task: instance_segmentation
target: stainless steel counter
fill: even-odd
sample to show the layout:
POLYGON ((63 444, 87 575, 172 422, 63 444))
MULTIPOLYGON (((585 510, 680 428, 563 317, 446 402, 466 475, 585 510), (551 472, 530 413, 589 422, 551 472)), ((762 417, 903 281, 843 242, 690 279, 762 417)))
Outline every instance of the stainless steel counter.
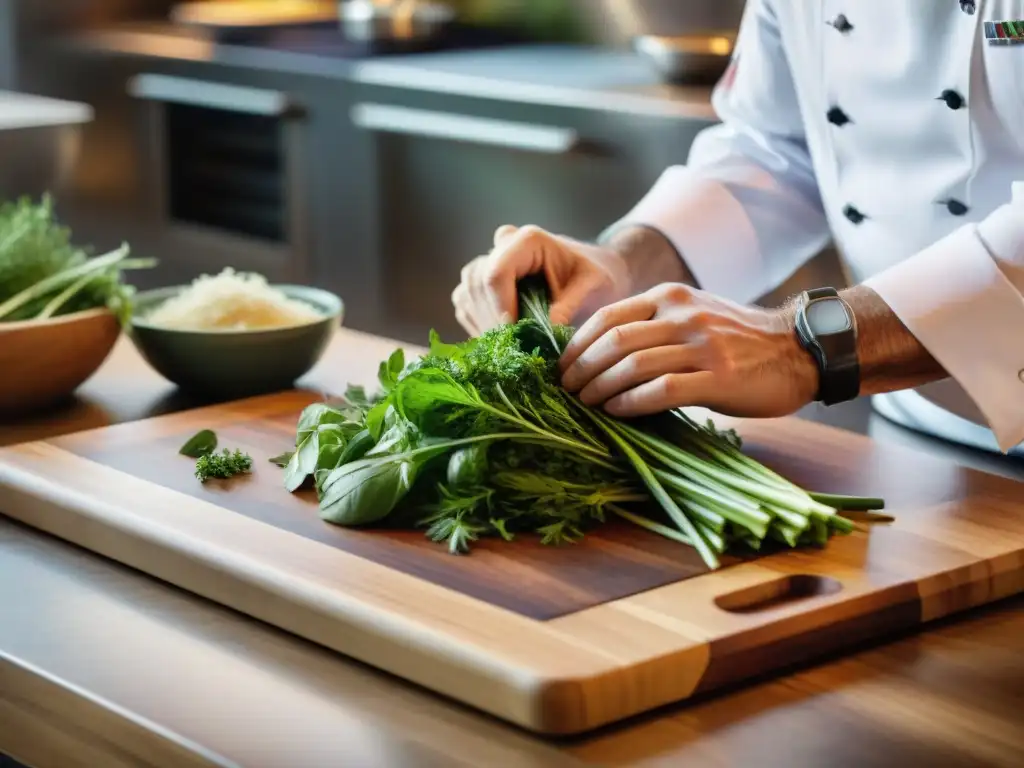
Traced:
POLYGON ((357 82, 508 101, 701 120, 715 120, 710 104, 710 88, 664 85, 648 63, 632 52, 604 48, 566 45, 525 45, 357 59, 214 42, 208 35, 161 23, 130 23, 76 34, 54 41, 58 50, 99 55, 116 55, 210 63, 216 65, 345 79, 357 82))

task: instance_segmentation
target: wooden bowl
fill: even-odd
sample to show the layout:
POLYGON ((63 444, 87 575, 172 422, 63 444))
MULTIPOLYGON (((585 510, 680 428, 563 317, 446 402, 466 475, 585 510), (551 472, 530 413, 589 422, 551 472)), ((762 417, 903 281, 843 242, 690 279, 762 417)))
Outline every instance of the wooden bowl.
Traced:
POLYGON ((0 414, 6 417, 18 416, 53 405, 70 395, 99 368, 111 351, 121 332, 120 323, 108 309, 94 309, 49 319, 6 323, 0 321, 0 414))

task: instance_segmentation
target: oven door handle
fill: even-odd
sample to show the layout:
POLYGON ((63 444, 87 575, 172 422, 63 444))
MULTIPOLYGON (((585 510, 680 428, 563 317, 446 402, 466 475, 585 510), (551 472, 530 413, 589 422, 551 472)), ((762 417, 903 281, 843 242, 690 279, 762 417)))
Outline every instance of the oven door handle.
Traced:
POLYGON ((486 145, 542 154, 565 155, 579 149, 582 143, 578 133, 573 129, 477 117, 374 103, 359 103, 351 109, 351 119, 356 126, 364 130, 486 145))
POLYGON ((128 83, 128 93, 139 99, 272 117, 295 116, 303 111, 287 94, 278 91, 157 74, 144 73, 131 78, 128 83))

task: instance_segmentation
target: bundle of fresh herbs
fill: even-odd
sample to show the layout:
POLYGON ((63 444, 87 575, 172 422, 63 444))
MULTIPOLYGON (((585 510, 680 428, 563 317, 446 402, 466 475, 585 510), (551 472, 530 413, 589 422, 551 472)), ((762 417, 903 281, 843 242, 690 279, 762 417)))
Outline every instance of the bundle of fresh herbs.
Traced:
POLYGON ((446 543, 452 553, 465 553, 480 536, 496 535, 509 540, 519 533, 536 532, 545 544, 572 542, 613 515, 696 548, 710 568, 718 567, 719 555, 735 544, 758 550, 767 539, 787 545, 824 544, 832 532, 848 533, 854 526, 838 509, 881 509, 882 500, 817 495, 806 492, 744 454, 736 433, 717 431, 712 423, 699 424, 679 410, 635 422, 622 421, 585 406, 558 385, 557 362, 573 329, 550 324, 546 286, 535 282, 521 285, 521 319, 461 344, 445 344, 432 332, 428 354, 407 365, 400 349, 379 367, 380 394, 369 398, 361 387, 349 387, 342 404, 311 404, 299 418, 295 451, 273 459, 285 467, 285 486, 291 492, 312 481, 324 520, 346 526, 370 525, 423 526, 431 539, 446 543))
POLYGON ((101 256, 90 258, 86 251, 72 244, 69 230, 55 220, 52 200, 46 195, 38 204, 27 198, 0 205, 0 322, 47 318, 98 307, 110 307, 124 324, 130 319, 132 289, 122 282, 123 270, 153 266, 152 260, 130 259, 127 245, 101 256))

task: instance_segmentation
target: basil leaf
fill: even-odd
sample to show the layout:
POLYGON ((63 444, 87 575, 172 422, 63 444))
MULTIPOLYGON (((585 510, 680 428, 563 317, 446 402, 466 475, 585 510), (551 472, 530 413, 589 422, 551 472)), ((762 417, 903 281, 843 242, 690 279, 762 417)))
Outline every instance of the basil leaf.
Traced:
POLYGON ((452 344, 443 342, 436 330, 432 329, 429 335, 429 356, 434 357, 451 360, 458 363, 462 361, 474 348, 479 342, 479 338, 474 338, 458 344, 452 344))
POLYGON ((382 388, 386 392, 390 392, 396 385, 405 366, 404 351, 400 348, 393 352, 386 361, 382 361, 378 369, 378 379, 382 388))
POLYGON ((375 440, 379 440, 384 430, 385 424, 385 418, 391 405, 390 397, 381 401, 370 410, 366 417, 365 426, 375 440))
POLYGON ((290 492, 297 490, 304 484, 308 476, 316 470, 319 456, 319 437, 318 432, 314 431, 307 434, 306 438, 301 442, 286 468, 284 482, 285 488, 290 492))
POLYGON ((323 424, 344 422, 348 420, 345 414, 339 410, 324 403, 314 403, 304 409, 298 421, 296 439, 296 446, 303 442, 309 434, 323 424))
POLYGON ((352 438, 348 443, 338 460, 337 466, 355 461, 363 458, 370 449, 374 447, 375 442, 369 431, 364 429, 352 438))
POLYGON ((414 448, 419 441, 420 434, 416 427, 402 418, 392 409, 385 421, 387 428, 368 452, 368 456, 373 457, 404 452, 414 448))
POLYGON ((364 411, 369 409, 373 404, 367 395, 364 387, 357 385, 349 385, 346 389, 343 397, 347 405, 364 411))
POLYGON ((212 430, 204 429, 192 436, 179 450, 179 454, 195 459, 213 453, 217 446, 218 442, 217 436, 212 430))
POLYGON ((323 485, 332 470, 328 469, 317 469, 314 473, 314 486, 317 492, 318 498, 322 499, 323 485))
POLYGON ((365 459, 341 466, 330 473, 322 485, 321 518, 328 522, 346 526, 364 525, 380 521, 389 514, 412 487, 420 464, 417 460, 401 456, 379 459, 365 459))
POLYGON ((487 462, 487 444, 479 443, 454 451, 449 459, 447 469, 447 483, 454 488, 471 486, 483 483, 486 478, 487 462))
POLYGON ((287 467, 295 452, 293 451, 287 451, 279 455, 270 458, 269 461, 279 467, 287 467))
POLYGON ((346 422, 341 424, 333 423, 322 424, 316 429, 319 444, 321 447, 325 445, 343 445, 347 443, 350 435, 353 435, 359 431, 358 425, 354 425, 350 422, 346 422))
POLYGON ((461 384, 446 372, 436 369, 420 369, 406 376, 399 384, 392 393, 397 411, 401 416, 427 433, 437 433, 435 428, 445 423, 447 417, 443 406, 449 405, 474 408, 480 407, 482 403, 478 394, 471 386, 461 384))
POLYGON ((315 469, 313 473, 315 478, 316 473, 324 470, 329 471, 338 467, 341 463, 341 458, 346 448, 345 444, 335 443, 333 444, 320 445, 315 469))

